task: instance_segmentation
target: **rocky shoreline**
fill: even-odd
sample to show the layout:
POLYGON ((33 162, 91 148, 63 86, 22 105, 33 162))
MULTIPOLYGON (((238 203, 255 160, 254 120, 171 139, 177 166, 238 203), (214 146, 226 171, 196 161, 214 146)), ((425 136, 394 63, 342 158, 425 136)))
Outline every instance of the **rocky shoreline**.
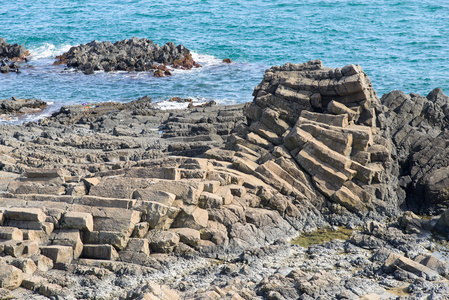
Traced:
POLYGON ((378 99, 368 77, 358 65, 327 69, 317 60, 301 64, 288 64, 268 69, 254 92, 254 101, 242 105, 192 107, 185 110, 158 110, 148 96, 129 103, 106 103, 66 106, 39 122, 20 125, 0 125, 1 206, 0 249, 0 294, 5 299, 274 299, 446 299, 449 295, 449 260, 445 257, 449 224, 447 185, 447 135, 449 98, 438 88, 426 97, 394 91, 378 99), (294 239, 302 234, 313 243, 297 244, 294 239), (339 239, 324 239, 335 234, 339 239))

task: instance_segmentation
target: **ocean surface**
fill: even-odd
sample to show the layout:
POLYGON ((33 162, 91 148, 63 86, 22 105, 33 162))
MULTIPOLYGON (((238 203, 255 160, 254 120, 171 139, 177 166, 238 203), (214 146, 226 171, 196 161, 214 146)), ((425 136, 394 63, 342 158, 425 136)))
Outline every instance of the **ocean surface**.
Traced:
POLYGON ((311 1, 224 0, 220 1, 206 0, 167 1, 119 0, 88 1, 84 0, 41 0, 31 1, 17 0, 13 1, 1 1, 0 20, 0 35, 10 43, 24 44, 32 53, 28 68, 23 67, 21 74, 0 74, 0 99, 16 96, 20 98, 37 98, 52 103, 53 110, 64 104, 111 101, 131 101, 148 94, 155 101, 163 101, 175 96, 193 98, 199 101, 215 101, 220 104, 240 103, 252 100, 252 90, 261 80, 266 69, 273 65, 281 65, 287 62, 300 63, 319 58, 328 67, 342 67, 348 64, 360 64, 370 78, 379 96, 396 89, 426 95, 434 88, 440 87, 449 95, 449 1, 425 0, 376 0, 332 0, 311 1), (95 41, 114 41, 133 37, 148 38, 161 45, 169 41, 184 45, 194 53, 194 58, 205 67, 186 71, 175 71, 173 77, 155 78, 146 73, 98 73, 91 75, 65 70, 63 66, 52 66, 56 56, 76 45, 95 41), (226 65, 221 62, 225 58, 230 58, 235 62, 226 65))

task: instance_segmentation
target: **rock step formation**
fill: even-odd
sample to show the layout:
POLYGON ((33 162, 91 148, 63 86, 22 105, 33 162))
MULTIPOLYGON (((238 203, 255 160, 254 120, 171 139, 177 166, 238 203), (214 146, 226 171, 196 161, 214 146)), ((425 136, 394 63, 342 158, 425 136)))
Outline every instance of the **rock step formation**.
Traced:
POLYGON ((135 37, 112 43, 108 41, 101 42, 93 41, 85 45, 81 45, 70 48, 69 51, 57 57, 56 65, 61 64, 65 64, 71 68, 75 68, 81 71, 85 74, 93 74, 94 71, 103 70, 106 72, 117 71, 135 71, 139 72, 153 70, 156 77, 161 77, 172 74, 167 68, 167 64, 173 68, 188 69, 201 66, 193 60, 190 51, 182 45, 175 46, 174 42, 169 42, 162 47, 147 38, 139 39, 135 37))
MULTIPOLYGON (((227 149, 238 152, 244 152, 255 159, 252 161, 262 166, 251 168, 256 171, 264 171, 260 178, 271 176, 267 181, 273 181, 272 177, 284 173, 286 168, 279 163, 279 156, 287 157, 292 164, 289 176, 297 179, 300 172, 301 183, 309 182, 307 197, 304 192, 294 191, 293 194, 315 203, 317 197, 331 209, 329 213, 338 212, 341 216, 341 208, 363 215, 373 211, 396 211, 404 199, 404 195, 389 197, 398 187, 391 183, 396 178, 389 178, 395 163, 392 157, 392 146, 376 126, 376 115, 383 110, 369 79, 359 66, 350 65, 340 69, 324 68, 319 60, 299 65, 286 64, 280 67, 273 67, 266 71, 263 81, 255 89, 253 102, 246 105, 245 112, 249 126, 242 125, 236 129, 235 135, 228 140, 227 149), (278 163, 276 172, 267 172, 267 161, 278 163)), ((289 185, 300 186, 282 178, 288 184, 282 184, 278 178, 273 186, 285 195, 291 195, 291 190, 285 187, 289 185)), ((271 170, 274 165, 270 163, 271 170)))

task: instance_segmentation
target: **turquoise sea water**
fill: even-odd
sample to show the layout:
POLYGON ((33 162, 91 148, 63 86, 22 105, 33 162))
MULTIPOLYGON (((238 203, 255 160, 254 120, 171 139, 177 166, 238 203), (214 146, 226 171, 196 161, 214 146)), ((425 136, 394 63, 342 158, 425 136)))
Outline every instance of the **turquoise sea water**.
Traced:
POLYGON ((33 54, 30 64, 35 68, 22 68, 22 74, 0 74, 0 100, 12 96, 38 98, 55 103, 55 107, 64 103, 74 103, 106 101, 129 101, 148 94, 158 102, 174 96, 213 100, 219 103, 234 103, 252 101, 252 89, 261 81, 265 68, 290 62, 300 63, 313 59, 321 59, 326 67, 341 67, 349 63, 360 64, 370 77, 379 96, 396 89, 425 95, 438 86, 449 94, 449 2, 432 0, 384 1, 361 0, 281 1, 191 0, 183 1, 105 0, 96 2, 83 0, 2 1, 0 13, 0 35, 10 43, 24 44, 33 54), (178 71, 170 78, 154 78, 145 73, 99 73, 87 76, 81 73, 64 71, 62 66, 51 66, 55 56, 75 45, 93 40, 114 41, 134 37, 153 39, 155 43, 163 44, 169 41, 184 45, 195 53, 195 57, 205 68, 188 71, 178 71), (230 57, 235 63, 228 65, 222 64, 221 59, 230 57))

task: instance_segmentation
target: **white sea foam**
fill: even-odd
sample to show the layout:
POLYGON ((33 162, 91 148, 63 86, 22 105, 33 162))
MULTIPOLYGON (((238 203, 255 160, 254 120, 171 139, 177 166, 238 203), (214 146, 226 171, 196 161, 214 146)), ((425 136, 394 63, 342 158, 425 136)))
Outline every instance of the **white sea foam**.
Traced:
POLYGON ((32 59, 53 58, 56 56, 68 51, 72 46, 68 44, 65 44, 56 46, 52 44, 48 43, 45 43, 45 44, 35 48, 31 48, 30 51, 32 59))
POLYGON ((218 105, 228 105, 237 103, 233 100, 223 99, 209 99, 201 97, 187 97, 187 98, 192 100, 192 102, 178 103, 180 102, 174 102, 166 100, 155 102, 156 103, 158 108, 162 110, 177 109, 187 109, 189 105, 190 104, 194 104, 192 105, 196 106, 207 103, 211 101, 215 101, 218 105))
POLYGON ((200 54, 192 51, 191 53, 192 55, 193 60, 204 66, 208 66, 217 65, 222 63, 222 60, 214 56, 205 54, 200 54))

